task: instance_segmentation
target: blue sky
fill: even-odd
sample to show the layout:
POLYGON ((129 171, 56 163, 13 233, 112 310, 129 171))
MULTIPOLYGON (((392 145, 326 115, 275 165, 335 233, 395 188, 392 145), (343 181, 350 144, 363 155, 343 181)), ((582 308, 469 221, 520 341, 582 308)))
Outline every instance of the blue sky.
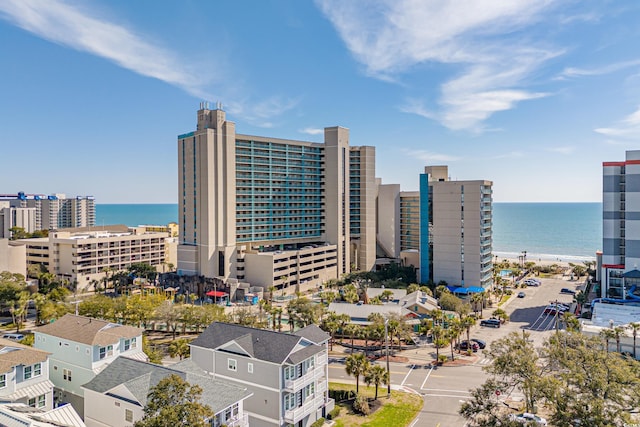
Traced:
POLYGON ((386 183, 400 183, 403 190, 416 190, 424 165, 449 164, 451 179, 486 179, 494 181, 494 201, 601 201, 602 161, 624 160, 624 150, 640 148, 640 19, 640 3, 632 0, 591 2, 562 0, 456 1, 397 0, 382 1, 334 0, 301 1, 121 1, 0 0, 0 183, 0 193, 29 192, 95 196, 98 203, 177 203, 177 135, 193 130, 200 100, 221 101, 238 133, 322 142, 322 127, 341 125, 350 129, 350 144, 376 146, 376 174, 386 183))

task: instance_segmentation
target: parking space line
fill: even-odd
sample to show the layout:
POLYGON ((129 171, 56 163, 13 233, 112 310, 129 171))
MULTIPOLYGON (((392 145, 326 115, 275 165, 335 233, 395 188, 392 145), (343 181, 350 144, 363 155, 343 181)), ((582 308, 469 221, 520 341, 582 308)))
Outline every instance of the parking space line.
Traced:
POLYGON ((403 386, 406 381, 408 377, 411 373, 416 365, 412 364, 411 367, 404 378, 400 385, 403 386))

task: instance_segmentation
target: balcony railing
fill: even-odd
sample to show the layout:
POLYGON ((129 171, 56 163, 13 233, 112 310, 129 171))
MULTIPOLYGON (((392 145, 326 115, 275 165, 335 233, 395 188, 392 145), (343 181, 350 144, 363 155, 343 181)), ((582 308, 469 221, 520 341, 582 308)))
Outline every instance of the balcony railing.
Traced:
POLYGON ((324 363, 318 365, 313 369, 308 371, 302 376, 292 380, 285 380, 284 389, 290 392, 294 392, 309 384, 319 378, 325 375, 324 363))
POLYGON ((284 421, 288 423, 293 424, 298 422, 308 415, 321 408, 324 404, 324 396, 319 396, 312 399, 307 399, 307 401, 301 406, 291 410, 285 411, 284 421))
POLYGON ((231 427, 249 427, 248 413, 247 415, 246 413, 241 416, 228 420, 222 423, 216 423, 214 422, 213 426, 216 427, 222 426, 231 427))

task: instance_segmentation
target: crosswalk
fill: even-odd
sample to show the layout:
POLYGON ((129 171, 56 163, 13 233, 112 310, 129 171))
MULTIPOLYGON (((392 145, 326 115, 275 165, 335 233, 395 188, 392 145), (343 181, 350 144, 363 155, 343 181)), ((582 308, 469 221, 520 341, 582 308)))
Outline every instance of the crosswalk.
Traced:
POLYGON ((492 360, 489 358, 480 358, 472 365, 477 366, 484 366, 488 365, 492 363, 492 360))

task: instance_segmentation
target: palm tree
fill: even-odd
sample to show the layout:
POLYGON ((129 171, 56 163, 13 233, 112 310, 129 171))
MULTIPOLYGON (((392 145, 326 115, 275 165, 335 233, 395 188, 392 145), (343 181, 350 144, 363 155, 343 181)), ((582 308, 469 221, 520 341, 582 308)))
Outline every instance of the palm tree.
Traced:
POLYGON ((345 368, 347 375, 355 377, 356 381, 356 394, 360 393, 359 392, 359 377, 365 375, 369 369, 369 361, 363 353, 355 353, 357 354, 352 354, 346 358, 345 363, 345 368))
POLYGON ((389 373, 383 366, 377 365, 373 365, 365 374, 364 380, 369 387, 373 383, 375 386, 375 395, 374 400, 377 400, 378 394, 378 388, 381 383, 387 385, 389 382, 389 373))
POLYGON ((471 301, 473 308, 474 314, 477 314, 478 310, 478 306, 480 309, 480 317, 482 317, 482 313, 484 301, 484 292, 480 292, 482 293, 476 293, 471 297, 471 301))
POLYGON ((621 351, 621 338, 625 333, 625 328, 621 326, 616 326, 613 330, 616 342, 616 350, 619 354, 621 351))
POLYGON ((611 329, 604 329, 600 331, 600 336, 605 340, 606 350, 607 354, 609 351, 609 342, 610 340, 615 338, 615 332, 611 329))
POLYGON ((347 335, 351 340, 351 351, 353 354, 354 348, 354 339, 356 334, 359 327, 360 326, 350 323, 348 324, 343 327, 342 332, 343 335, 347 335))
POLYGON ((508 318, 509 317, 504 309, 499 308, 495 310, 494 310, 492 314, 495 317, 499 319, 504 323, 508 318))
POLYGON ((633 354, 635 360, 636 358, 636 343, 637 333, 640 328, 640 323, 632 322, 628 324, 628 328, 632 330, 633 340, 633 354))
POLYGON ((439 360, 439 353, 440 343, 445 334, 445 330, 440 326, 434 326, 432 330, 432 332, 433 342, 436 348, 436 360, 439 360))
POLYGON ((466 332, 467 341, 470 341, 470 328, 476 324, 476 320, 474 317, 470 316, 465 316, 460 322, 462 327, 466 332))

